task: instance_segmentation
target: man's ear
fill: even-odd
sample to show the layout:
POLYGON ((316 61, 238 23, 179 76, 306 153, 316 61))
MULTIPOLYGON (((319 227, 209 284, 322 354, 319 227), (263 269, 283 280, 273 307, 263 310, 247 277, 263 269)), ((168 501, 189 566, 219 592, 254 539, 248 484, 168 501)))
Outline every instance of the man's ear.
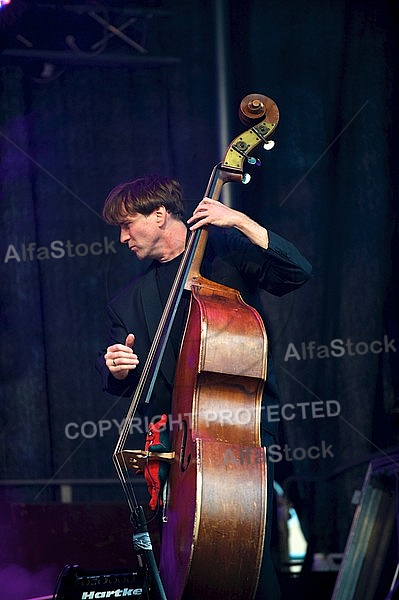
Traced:
POLYGON ((166 208, 162 205, 156 209, 155 210, 155 215, 156 221, 159 226, 163 226, 165 224, 167 217, 167 213, 166 208))

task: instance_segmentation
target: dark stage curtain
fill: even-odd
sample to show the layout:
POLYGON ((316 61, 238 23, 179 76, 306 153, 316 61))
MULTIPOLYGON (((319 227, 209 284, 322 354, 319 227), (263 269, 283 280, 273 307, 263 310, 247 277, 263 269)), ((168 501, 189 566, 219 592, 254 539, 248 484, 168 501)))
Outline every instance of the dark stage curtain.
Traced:
MULTIPOLYGON (((353 514, 352 495, 360 487, 371 453, 387 452, 397 441, 398 380, 397 357, 397 176, 395 170, 397 127, 394 102, 397 97, 397 9, 394 1, 284 1, 227 2, 227 47, 231 138, 242 130, 235 111, 242 97, 257 91, 275 99, 281 114, 273 151, 263 157, 263 166, 253 170, 251 184, 234 189, 234 205, 295 243, 312 262, 316 277, 299 291, 279 300, 264 294, 271 346, 283 404, 291 403, 290 420, 281 418, 281 446, 307 451, 312 446, 331 450, 318 457, 276 461, 276 478, 284 484, 302 519, 304 530, 318 552, 342 552, 353 514), (327 416, 326 403, 333 399, 340 410, 339 416, 327 416)), ((117 183, 153 172, 175 176, 182 181, 189 207, 202 197, 212 166, 220 159, 218 147, 217 69, 213 2, 170 0, 170 15, 152 22, 147 41, 152 55, 177 57, 178 63, 150 68, 58 66, 47 77, 36 65, 4 64, 0 67, 1 313, 1 479, 114 478, 111 456, 127 403, 103 393, 93 364, 98 350, 106 344, 107 326, 103 305, 140 267, 117 241, 118 233, 102 221, 101 210, 106 194, 117 183)), ((57 498, 53 486, 1 487, 2 500, 45 502, 57 498)), ((121 498, 120 492, 99 487, 77 489, 75 499, 121 498)))

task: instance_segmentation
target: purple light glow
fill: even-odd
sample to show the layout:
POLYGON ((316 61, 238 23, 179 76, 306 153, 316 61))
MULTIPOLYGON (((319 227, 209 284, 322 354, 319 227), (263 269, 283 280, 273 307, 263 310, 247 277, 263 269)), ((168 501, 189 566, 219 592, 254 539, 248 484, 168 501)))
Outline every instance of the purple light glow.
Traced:
POLYGON ((1 600, 19 600, 52 594, 56 585, 57 577, 57 569, 53 567, 44 567, 39 571, 32 573, 19 565, 9 564, 0 567, 0 578, 1 600))

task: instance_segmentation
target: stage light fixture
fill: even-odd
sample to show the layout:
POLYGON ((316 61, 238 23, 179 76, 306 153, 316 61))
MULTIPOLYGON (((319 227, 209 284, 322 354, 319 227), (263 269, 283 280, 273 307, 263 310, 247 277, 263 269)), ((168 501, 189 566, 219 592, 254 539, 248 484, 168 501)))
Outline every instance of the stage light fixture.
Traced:
POLYGON ((11 3, 11 0, 0 0, 0 9, 11 3))

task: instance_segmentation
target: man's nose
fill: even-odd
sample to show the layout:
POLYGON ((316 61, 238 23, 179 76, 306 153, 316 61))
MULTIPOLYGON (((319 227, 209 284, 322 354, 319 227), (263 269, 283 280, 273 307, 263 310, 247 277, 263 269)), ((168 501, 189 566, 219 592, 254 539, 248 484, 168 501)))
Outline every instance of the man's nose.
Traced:
POLYGON ((122 243, 126 243, 130 237, 128 232, 121 229, 120 234, 120 242, 122 243))

